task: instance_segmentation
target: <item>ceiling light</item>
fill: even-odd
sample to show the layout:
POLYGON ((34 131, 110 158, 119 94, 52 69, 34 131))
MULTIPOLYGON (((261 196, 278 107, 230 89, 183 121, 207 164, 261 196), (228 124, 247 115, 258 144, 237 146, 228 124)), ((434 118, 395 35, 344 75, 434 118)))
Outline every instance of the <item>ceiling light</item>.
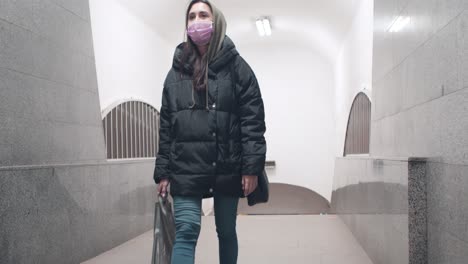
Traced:
POLYGON ((269 19, 265 18, 264 20, 263 18, 263 24, 265 32, 266 35, 269 36, 272 34, 271 27, 269 19))
POLYGON ((256 22, 257 30, 260 36, 263 36, 261 37, 265 36, 265 30, 263 25, 263 21, 260 19, 259 18, 256 22))
POLYGON ((397 32, 401 31, 404 27, 408 25, 411 20, 410 17, 400 16, 398 16, 393 22, 390 27, 389 30, 389 32, 397 32))
POLYGON ((269 20, 268 18, 260 18, 256 20, 256 25, 259 35, 263 37, 264 35, 269 36, 272 34, 270 21, 269 20))

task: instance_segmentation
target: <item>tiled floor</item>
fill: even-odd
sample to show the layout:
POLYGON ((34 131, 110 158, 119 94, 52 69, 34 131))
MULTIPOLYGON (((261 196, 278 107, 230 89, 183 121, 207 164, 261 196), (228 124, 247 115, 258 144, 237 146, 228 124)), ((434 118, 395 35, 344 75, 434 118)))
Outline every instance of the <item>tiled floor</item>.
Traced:
MULTIPOLYGON (((286 263, 303 264, 373 264, 347 228, 337 216, 332 215, 322 216, 314 215, 312 216, 238 216, 237 226, 239 243, 239 264, 282 264, 286 263)), ((85 264, 125 264, 130 263, 134 264, 141 263, 149 264, 151 260, 152 240, 152 230, 118 247, 84 263, 85 264)), ((202 217, 202 229, 197 247, 196 258, 196 264, 213 264, 218 263, 218 248, 214 220, 212 216, 202 217)))

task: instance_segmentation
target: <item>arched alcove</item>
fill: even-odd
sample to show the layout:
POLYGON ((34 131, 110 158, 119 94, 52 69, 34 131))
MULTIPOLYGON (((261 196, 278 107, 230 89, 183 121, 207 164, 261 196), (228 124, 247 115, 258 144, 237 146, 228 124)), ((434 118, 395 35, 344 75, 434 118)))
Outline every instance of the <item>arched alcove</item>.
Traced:
POLYGON ((107 159, 124 159, 147 158, 154 158, 158 150, 158 146, 159 112, 152 106, 144 102, 138 101, 125 101, 112 108, 104 115, 103 120, 104 135, 106 144, 107 159))
POLYGON ((350 111, 346 133, 345 143, 344 150, 344 156, 354 154, 369 154, 370 136, 371 106, 371 102, 366 94, 362 92, 357 94, 354 100, 350 111))

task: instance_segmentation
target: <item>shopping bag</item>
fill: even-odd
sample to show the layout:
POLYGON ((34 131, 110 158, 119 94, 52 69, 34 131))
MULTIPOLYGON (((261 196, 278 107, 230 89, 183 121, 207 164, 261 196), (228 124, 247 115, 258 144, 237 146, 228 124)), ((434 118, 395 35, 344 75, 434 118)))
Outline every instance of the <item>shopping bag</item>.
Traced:
POLYGON ((154 229, 153 251, 152 256, 152 264, 171 264, 171 259, 172 251, 175 238, 175 226, 174 217, 171 204, 168 200, 166 195, 166 198, 164 198, 159 194, 158 200, 155 204, 154 229))

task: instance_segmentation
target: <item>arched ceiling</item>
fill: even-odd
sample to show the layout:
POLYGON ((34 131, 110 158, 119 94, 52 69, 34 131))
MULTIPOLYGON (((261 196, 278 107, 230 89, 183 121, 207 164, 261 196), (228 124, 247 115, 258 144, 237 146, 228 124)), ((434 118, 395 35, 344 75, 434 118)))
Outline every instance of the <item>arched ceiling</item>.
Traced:
MULTIPOLYGON (((332 61, 336 58, 347 32, 350 27, 360 0, 294 0, 284 1, 250 0, 214 0, 213 3, 225 14, 228 24, 228 33, 238 46, 262 43, 262 45, 280 45, 284 43, 310 47, 323 54, 332 61), (255 19, 261 16, 271 17, 273 32, 271 37, 261 37, 256 34, 255 19)), ((116 0, 133 13, 172 44, 181 42, 183 38, 185 9, 189 1, 185 0, 116 0)))

